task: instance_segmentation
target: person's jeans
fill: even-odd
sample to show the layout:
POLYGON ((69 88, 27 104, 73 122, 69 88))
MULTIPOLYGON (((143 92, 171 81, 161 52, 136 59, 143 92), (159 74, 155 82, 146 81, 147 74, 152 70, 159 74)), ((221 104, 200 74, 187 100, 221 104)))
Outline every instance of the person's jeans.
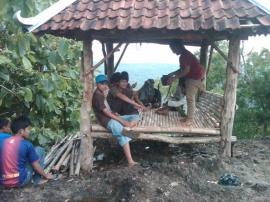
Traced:
MULTIPOLYGON (((22 185, 23 186, 27 184, 32 180, 35 185, 37 185, 39 182, 41 178, 41 176, 33 170, 32 165, 29 163, 27 163, 26 166, 27 177, 26 178, 22 185)), ((44 168, 45 152, 44 148, 38 146, 34 148, 36 149, 35 150, 39 158, 39 163, 42 168, 44 168)))
MULTIPOLYGON (((108 122, 107 127, 111 132, 112 132, 113 136, 117 138, 118 142, 122 147, 132 139, 128 137, 123 134, 123 130, 124 126, 120 123, 117 121, 113 119, 112 119, 108 122)), ((119 117, 127 121, 131 121, 133 120, 138 121, 139 119, 139 115, 124 115, 119 117)))

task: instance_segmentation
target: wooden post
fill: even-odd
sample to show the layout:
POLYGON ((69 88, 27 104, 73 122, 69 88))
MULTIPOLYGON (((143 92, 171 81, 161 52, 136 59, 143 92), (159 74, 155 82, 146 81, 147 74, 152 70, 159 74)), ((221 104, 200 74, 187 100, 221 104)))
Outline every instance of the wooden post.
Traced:
POLYGON ((91 109, 91 103, 93 91, 93 70, 92 72, 93 61, 92 44, 92 40, 84 40, 83 43, 83 67, 81 67, 82 74, 83 95, 80 113, 80 124, 81 142, 81 146, 80 157, 81 167, 84 172, 88 173, 91 171, 93 164, 93 141, 90 132, 90 118, 89 114, 91 109))
MULTIPOLYGON (((102 42, 102 52, 105 59, 107 53, 106 52, 105 44, 106 43, 102 42)), ((105 60, 104 63, 104 71, 107 76, 107 68, 108 70, 107 65, 107 60, 105 60)))
POLYGON ((231 156, 231 138, 233 129, 233 125, 235 113, 236 100, 237 80, 238 74, 234 72, 233 68, 230 66, 232 65, 237 69, 235 70, 239 71, 240 55, 240 39, 236 38, 232 38, 229 43, 229 48, 228 59, 232 62, 228 62, 226 75, 227 75, 225 86, 224 95, 224 106, 222 111, 221 124, 221 136, 220 153, 222 157, 229 156, 231 156))
POLYGON ((207 66, 207 60, 208 46, 205 40, 203 40, 200 51, 200 63, 204 66, 205 70, 207 66))
MULTIPOLYGON (((202 64, 205 70, 205 77, 203 81, 205 88, 206 91, 206 75, 207 61, 208 45, 206 42, 206 40, 203 40, 201 45, 200 54, 200 64, 202 64)), ((202 92, 200 90, 198 95, 200 95, 196 98, 198 99, 202 92)))
MULTIPOLYGON (((114 54, 113 54, 108 58, 107 63, 107 70, 106 72, 108 77, 110 77, 114 72, 114 54)), ((106 48, 107 54, 111 52, 113 49, 113 43, 109 42, 106 43, 106 48)))

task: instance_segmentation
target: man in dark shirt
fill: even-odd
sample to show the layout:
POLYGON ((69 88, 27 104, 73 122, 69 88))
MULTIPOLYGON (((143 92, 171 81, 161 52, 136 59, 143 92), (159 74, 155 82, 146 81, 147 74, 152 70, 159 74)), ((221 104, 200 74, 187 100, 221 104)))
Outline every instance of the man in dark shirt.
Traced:
POLYGON ((184 47, 181 41, 177 40, 173 41, 169 44, 172 51, 174 53, 181 56, 179 57, 180 69, 176 71, 169 74, 170 78, 168 83, 172 83, 175 79, 185 78, 186 93, 187 105, 187 119, 185 119, 186 125, 188 126, 192 124, 193 123, 195 108, 195 98, 196 94, 199 89, 203 91, 205 90, 205 87, 202 81, 203 81, 204 75, 205 74, 203 66, 201 65, 195 56, 184 47))
POLYGON ((119 143, 123 148, 125 156, 128 162, 128 166, 130 167, 136 164, 137 164, 133 159, 130 151, 130 147, 129 142, 131 139, 123 134, 123 128, 126 127, 132 127, 136 126, 138 118, 139 118, 138 115, 129 115, 119 116, 113 113, 110 108, 106 99, 106 95, 108 90, 109 90, 108 85, 108 81, 105 75, 97 75, 95 81, 96 79, 96 85, 97 87, 93 95, 92 102, 92 104, 93 110, 99 123, 104 127, 111 131, 114 137, 115 136, 116 137, 119 143))
MULTIPOLYGON (((119 73, 120 74, 116 81, 115 77, 118 75, 118 72, 117 72, 112 76, 114 83, 110 89, 108 95, 107 99, 109 104, 112 111, 117 113, 121 115, 125 115, 138 114, 138 109, 145 110, 145 108, 142 103, 138 100, 128 82, 128 76, 127 72, 125 72, 119 73)), ((112 83, 112 78, 111 81, 112 83)))

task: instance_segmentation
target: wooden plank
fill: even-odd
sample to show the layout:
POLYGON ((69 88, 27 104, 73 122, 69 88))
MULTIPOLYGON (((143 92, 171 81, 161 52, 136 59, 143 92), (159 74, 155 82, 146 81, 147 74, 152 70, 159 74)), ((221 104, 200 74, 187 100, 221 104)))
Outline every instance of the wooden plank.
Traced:
MULTIPOLYGON (((165 128, 167 127, 150 126, 146 126, 142 127, 139 126, 131 128, 126 127, 123 129, 127 132, 138 133, 142 132, 157 133, 186 133, 203 134, 214 135, 218 135, 220 134, 220 130, 219 129, 203 128, 199 128, 181 127, 176 127, 178 126, 171 127, 165 128)), ((96 132, 107 132, 108 130, 103 127, 95 124, 91 126, 91 131, 96 132)))
POLYGON ((162 127, 152 126, 149 126, 145 127, 135 127, 131 128, 127 127, 124 127, 124 131, 128 133, 138 133, 142 132, 151 133, 186 133, 203 134, 214 135, 218 135, 220 134, 220 130, 216 129, 206 128, 200 128, 182 127, 162 127))
POLYGON ((239 73, 239 69, 238 64, 235 64, 234 58, 230 58, 230 55, 229 58, 221 51, 223 50, 220 50, 218 46, 214 43, 212 44, 215 49, 224 59, 225 60, 226 60, 228 64, 227 68, 228 67, 232 69, 234 73, 239 73))
MULTIPOLYGON (((220 136, 213 136, 205 137, 201 136, 185 137, 172 137, 159 134, 151 134, 141 133, 136 136, 133 136, 133 139, 136 140, 148 140, 164 142, 175 144, 181 144, 200 143, 214 143, 222 141, 220 136)), ((98 132, 94 132, 93 135, 94 138, 113 139, 115 140, 111 133, 98 132)), ((234 142, 238 139, 234 136, 232 136, 230 140, 234 142)))
POLYGON ((232 63, 228 63, 227 68, 227 74, 225 86, 224 97, 224 107, 222 112, 221 123, 221 132, 222 140, 220 146, 220 152, 221 156, 231 156, 231 138, 233 129, 233 125, 235 113, 236 100, 237 80, 237 78, 238 74, 234 72, 232 68, 233 66, 238 70, 239 70, 240 60, 240 39, 238 38, 232 38, 229 43, 229 56, 228 54, 229 61, 233 62, 232 63))

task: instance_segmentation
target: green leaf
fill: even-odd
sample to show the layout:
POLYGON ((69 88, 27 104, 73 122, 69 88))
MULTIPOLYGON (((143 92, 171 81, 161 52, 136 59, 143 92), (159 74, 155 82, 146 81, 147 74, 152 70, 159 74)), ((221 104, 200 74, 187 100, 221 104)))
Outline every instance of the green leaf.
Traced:
POLYGON ((63 113, 58 109, 56 107, 55 112, 58 116, 59 115, 63 113))
POLYGON ((49 58, 48 58, 50 63, 55 64, 53 65, 59 64, 63 62, 58 52, 54 51, 51 51, 49 54, 49 58))
POLYGON ((38 94, 36 96, 36 103, 37 107, 41 110, 44 108, 45 104, 45 98, 42 96, 38 94))
POLYGON ((64 58, 68 51, 68 45, 64 39, 61 39, 59 43, 58 50, 57 48, 59 55, 63 58, 64 58))
POLYGON ((9 81, 10 78, 9 75, 5 74, 1 72, 0 73, 0 78, 1 78, 6 81, 9 81))
POLYGON ((5 64, 11 63, 11 61, 8 57, 1 55, 0 56, 0 65, 5 64))
POLYGON ((24 87, 19 91, 19 95, 20 93, 24 98, 25 101, 28 102, 32 101, 33 98, 31 89, 27 88, 28 87, 24 87))
POLYGON ((46 92, 51 92, 54 88, 54 87, 51 81, 47 80, 49 79, 44 79, 42 82, 43 87, 46 92))
POLYGON ((26 69, 32 69, 32 65, 30 61, 24 56, 23 56, 22 60, 23 64, 26 69))
POLYGON ((44 135, 40 134, 38 136, 38 141, 40 145, 45 146, 49 141, 44 135))

